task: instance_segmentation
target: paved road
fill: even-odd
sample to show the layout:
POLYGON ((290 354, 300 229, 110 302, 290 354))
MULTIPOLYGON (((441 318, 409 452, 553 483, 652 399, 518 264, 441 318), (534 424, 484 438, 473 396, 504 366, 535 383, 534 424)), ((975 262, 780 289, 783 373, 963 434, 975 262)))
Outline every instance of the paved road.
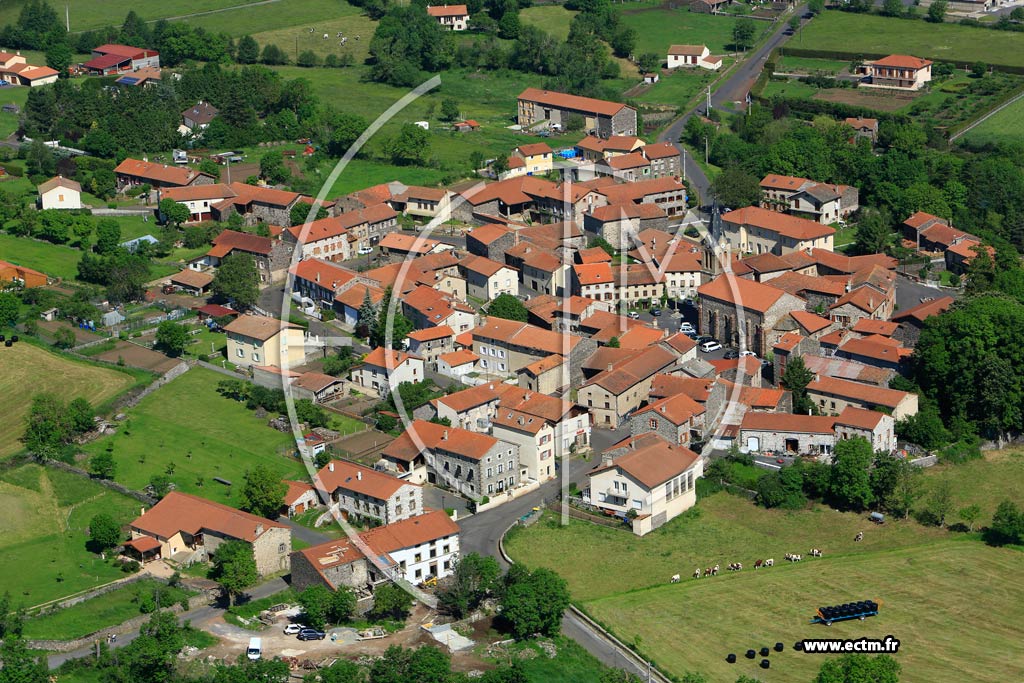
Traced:
MULTIPOLYGON (((246 593, 247 599, 254 600, 264 598, 284 590, 289 586, 280 578, 274 578, 252 588, 246 593)), ((179 622, 203 622, 223 614, 225 608, 214 606, 204 606, 182 613, 179 617, 179 622)), ((91 656, 95 651, 95 646, 91 645, 73 651, 51 655, 47 659, 48 665, 51 670, 57 668, 66 661, 91 656)), ((134 640, 140 634, 137 629, 129 632, 117 635, 117 641, 110 646, 116 648, 122 647, 134 640)))
MULTIPOLYGON (((767 41, 758 49, 747 57, 718 88, 712 95, 712 107, 735 106, 737 102, 743 103, 753 84, 757 79, 770 52, 787 41, 790 36, 786 35, 788 24, 780 20, 767 41)), ((699 196, 702 203, 706 203, 709 196, 710 183, 702 168, 694 161, 691 154, 684 152, 685 159, 684 172, 693 189, 699 196)), ((658 137, 659 142, 667 141, 674 144, 682 151, 683 147, 679 142, 680 136, 690 118, 703 112, 703 103, 669 125, 658 137)), ((794 10, 802 16, 805 11, 805 6, 801 5, 794 10)), ((806 23, 807 19, 803 19, 801 23, 806 23)))
POLYGON ((293 538, 297 538, 311 546, 320 544, 333 538, 326 534, 316 531, 297 523, 291 519, 285 516, 280 516, 277 521, 286 525, 291 529, 293 538))
POLYGON ((922 299, 927 297, 938 298, 949 295, 949 291, 940 289, 919 283, 902 276, 898 276, 896 284, 895 301, 897 308, 897 312, 906 310, 920 304, 922 299))

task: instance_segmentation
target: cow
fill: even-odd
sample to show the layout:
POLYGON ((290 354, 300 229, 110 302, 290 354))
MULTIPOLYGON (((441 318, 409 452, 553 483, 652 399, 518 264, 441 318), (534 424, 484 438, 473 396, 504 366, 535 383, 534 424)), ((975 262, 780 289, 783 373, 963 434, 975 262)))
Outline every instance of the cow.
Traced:
POLYGON ((772 558, 768 558, 770 559, 765 560, 764 565, 766 567, 773 567, 774 565, 774 559, 772 558))
POLYGON ((716 564, 712 569, 712 575, 716 577, 718 573, 720 568, 718 564, 716 564))
POLYGON ((820 549, 814 548, 815 549, 811 549, 810 553, 809 553, 811 557, 822 557, 822 553, 820 549))
POLYGON ((676 574, 671 577, 670 582, 671 583, 678 583, 680 580, 680 574, 676 574))
POLYGON ((701 577, 701 572, 700 568, 697 568, 693 574, 693 578, 698 579, 701 577))
POLYGON ((757 559, 754 564, 754 568, 755 570, 763 566, 764 562, 765 561, 761 559, 757 559))
POLYGON ((322 40, 326 40, 329 38, 329 34, 325 33, 324 33, 322 38, 324 39, 322 40))
POLYGON ((864 534, 862 531, 857 533, 854 540, 855 542, 859 542, 863 540, 864 534))

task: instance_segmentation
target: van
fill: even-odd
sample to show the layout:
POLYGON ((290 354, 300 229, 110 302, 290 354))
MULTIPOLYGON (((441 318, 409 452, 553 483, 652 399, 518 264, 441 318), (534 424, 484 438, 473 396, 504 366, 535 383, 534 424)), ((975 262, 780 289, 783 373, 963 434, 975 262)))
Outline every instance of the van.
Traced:
POLYGON ((261 659, 262 652, 261 643, 261 638, 257 637, 251 637, 246 652, 247 659, 255 661, 261 659))
POLYGON ((708 353, 719 350, 723 348, 719 342, 713 340, 711 341, 707 341, 702 343, 700 347, 700 352, 708 353))

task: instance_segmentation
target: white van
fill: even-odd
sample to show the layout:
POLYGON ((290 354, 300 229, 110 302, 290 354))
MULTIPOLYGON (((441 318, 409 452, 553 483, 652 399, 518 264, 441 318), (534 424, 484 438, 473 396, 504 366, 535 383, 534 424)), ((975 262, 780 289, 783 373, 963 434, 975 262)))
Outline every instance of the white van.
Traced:
POLYGON ((723 348, 721 344, 718 341, 713 340, 701 343, 700 350, 701 352, 708 353, 720 350, 723 348))
POLYGON ((249 660, 257 660, 261 659, 262 652, 261 643, 261 638, 257 637, 251 637, 246 651, 246 655, 249 660))

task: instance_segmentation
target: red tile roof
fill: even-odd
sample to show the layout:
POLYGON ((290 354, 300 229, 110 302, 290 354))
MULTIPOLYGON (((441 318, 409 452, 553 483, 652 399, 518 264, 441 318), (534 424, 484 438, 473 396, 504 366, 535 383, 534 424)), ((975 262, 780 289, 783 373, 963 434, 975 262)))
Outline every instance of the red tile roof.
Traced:
POLYGON ((608 261, 588 264, 574 264, 573 269, 581 286, 600 284, 613 282, 611 265, 608 261))
POLYGON ((728 303, 739 305, 744 308, 762 313, 766 312, 781 298, 786 294, 783 290, 757 282, 740 278, 727 273, 719 276, 710 282, 700 286, 698 292, 700 296, 704 296, 728 303))
POLYGON ((362 304, 365 298, 366 292, 369 291, 371 302, 375 305, 379 304, 384 296, 384 290, 377 287, 360 284, 355 284, 347 289, 343 292, 335 295, 335 300, 349 307, 358 311, 362 304))
POLYGON ((668 55, 685 55, 690 56, 694 55, 699 56, 703 54, 708 48, 704 45, 684 45, 672 44, 668 50, 668 55))
POLYGON ((389 369, 395 368, 409 360, 420 360, 418 356, 399 351, 377 347, 365 356, 362 364, 389 369))
POLYGON ((441 339, 454 336, 454 332, 451 327, 445 325, 441 325, 412 331, 406 336, 415 341, 423 342, 441 339))
POLYGON ((246 252, 264 255, 269 255, 272 250, 273 243, 271 239, 266 237, 225 229, 213 241, 214 247, 208 253, 222 258, 235 249, 246 252))
POLYGON ((851 329, 855 332, 866 335, 881 335, 887 337, 891 337, 899 327, 898 323, 890 321, 876 320, 868 318, 860 318, 857 322, 851 329))
POLYGON ((245 183, 234 182, 229 185, 238 195, 233 203, 244 204, 255 202, 280 207, 289 207, 298 201, 300 197, 298 193, 266 187, 249 185, 245 183))
POLYGON ((891 316, 892 321, 901 321, 907 319, 912 319, 918 322, 923 322, 926 318, 945 312, 954 303, 954 299, 949 296, 944 296, 925 302, 913 307, 899 312, 891 316))
POLYGON ((385 555, 402 549, 411 548, 444 538, 459 535, 459 526, 450 519, 443 510, 435 510, 361 533, 360 537, 372 551, 379 555, 385 555))
POLYGON ((180 187, 171 187, 161 190, 161 199, 172 199, 177 202, 182 202, 202 200, 221 200, 227 198, 235 197, 236 193, 226 184, 214 183, 215 184, 195 185, 180 187))
POLYGON ((552 107, 597 114, 605 116, 613 116, 628 105, 551 91, 542 90, 534 88, 527 88, 518 96, 519 100, 533 102, 552 107))
POLYGON ((293 504, 301 497, 311 491, 315 490, 311 484, 307 482, 300 482, 288 480, 283 480, 288 487, 284 500, 284 505, 288 506, 293 504))
POLYGON ((809 240, 835 235, 835 230, 829 226, 791 215, 751 206, 729 212, 721 216, 723 221, 737 225, 747 225, 773 231, 783 236, 797 240, 809 240))
POLYGON ((916 57, 905 55, 890 55, 881 59, 870 62, 874 66, 878 66, 900 68, 907 68, 917 70, 921 69, 932 64, 932 61, 916 57))
POLYGON ((426 254, 443 244, 439 241, 415 235, 410 235, 394 232, 386 235, 380 241, 379 246, 384 249, 422 254, 426 254))
POLYGON ((830 326, 832 321, 812 313, 804 311, 794 311, 789 314, 800 326, 810 334, 818 332, 830 326))
POLYGON ((650 395, 655 398, 671 396, 677 394, 685 394, 698 403, 706 402, 714 380, 658 373, 653 377, 650 395))
POLYGON ((288 329, 303 329, 297 325, 274 318, 256 315, 241 315, 226 326, 225 331, 231 333, 264 341, 268 340, 288 329))
POLYGON ((130 527, 159 538, 168 539, 182 531, 194 536, 205 529, 228 538, 253 542, 265 531, 271 528, 288 528, 284 525, 219 503, 173 490, 151 508, 133 521, 130 527))
POLYGON ((658 438, 646 445, 633 449, 615 459, 608 465, 598 467, 591 471, 591 476, 607 470, 617 468, 644 485, 647 489, 651 490, 678 475, 690 469, 699 459, 699 455, 684 447, 670 444, 662 439, 658 438))
POLYGON ((308 259, 299 262, 293 266, 289 270, 295 277, 320 286, 328 290, 334 291, 356 278, 355 273, 333 263, 316 259, 308 259))
POLYGON ((836 378, 820 376, 806 386, 809 392, 828 394, 844 398, 850 398, 865 403, 879 405, 890 408, 895 408, 908 396, 907 392, 836 378))
POLYGON ((835 420, 835 424, 840 425, 844 425, 872 431, 877 428, 879 424, 886 415, 880 411, 868 410, 851 406, 847 406, 839 415, 835 420))
POLYGON ((487 246, 500 238, 512 232, 509 228, 495 224, 487 224, 473 229, 466 235, 487 246))
POLYGON ((520 145, 516 148, 523 156, 533 156, 553 153, 553 151, 547 143, 539 142, 520 145))
POLYGON ((429 6, 426 8, 429 15, 433 17, 464 16, 468 16, 467 5, 463 4, 458 5, 429 6))
POLYGON ((159 164, 135 159, 127 158, 114 169, 114 173, 156 181, 162 184, 184 186, 192 182, 200 175, 212 178, 209 174, 201 173, 189 168, 164 164, 159 164))
POLYGON ((174 275, 170 279, 171 283, 199 289, 205 288, 211 284, 214 278, 209 272, 202 272, 189 269, 185 269, 174 275))
POLYGON ((406 429, 401 436, 390 444, 382 451, 383 455, 410 462, 422 452, 421 447, 434 450, 440 450, 463 456, 477 461, 485 456, 487 452, 497 444, 498 440, 486 434, 472 432, 460 428, 447 426, 415 419, 406 429))
POLYGON ((513 270, 508 266, 482 256, 468 255, 459 262, 460 267, 466 270, 483 276, 487 278, 491 277, 503 269, 513 270))
POLYGON ((332 460, 318 472, 315 480, 318 486, 330 493, 340 489, 352 491, 382 500, 387 500, 405 485, 417 487, 420 486, 368 467, 363 466, 353 462, 342 460, 332 460))
POLYGON ((460 349, 453 352, 442 354, 438 357, 439 361, 443 361, 451 367, 454 368, 462 365, 474 363, 479 360, 479 356, 472 352, 465 349, 460 349))
POLYGON ((565 354, 578 345, 582 338, 574 335, 555 332, 524 323, 489 316, 485 323, 473 330, 474 340, 494 340, 507 344, 538 352, 538 355, 565 354))
POLYGON ((653 412, 664 416, 676 425, 681 425, 697 415, 703 414, 706 410, 704 405, 683 394, 677 394, 653 402, 634 413, 638 416, 653 412))
POLYGON ((744 416, 741 425, 741 430, 749 430, 775 432, 821 434, 831 434, 834 430, 835 417, 825 416, 748 411, 744 416))

